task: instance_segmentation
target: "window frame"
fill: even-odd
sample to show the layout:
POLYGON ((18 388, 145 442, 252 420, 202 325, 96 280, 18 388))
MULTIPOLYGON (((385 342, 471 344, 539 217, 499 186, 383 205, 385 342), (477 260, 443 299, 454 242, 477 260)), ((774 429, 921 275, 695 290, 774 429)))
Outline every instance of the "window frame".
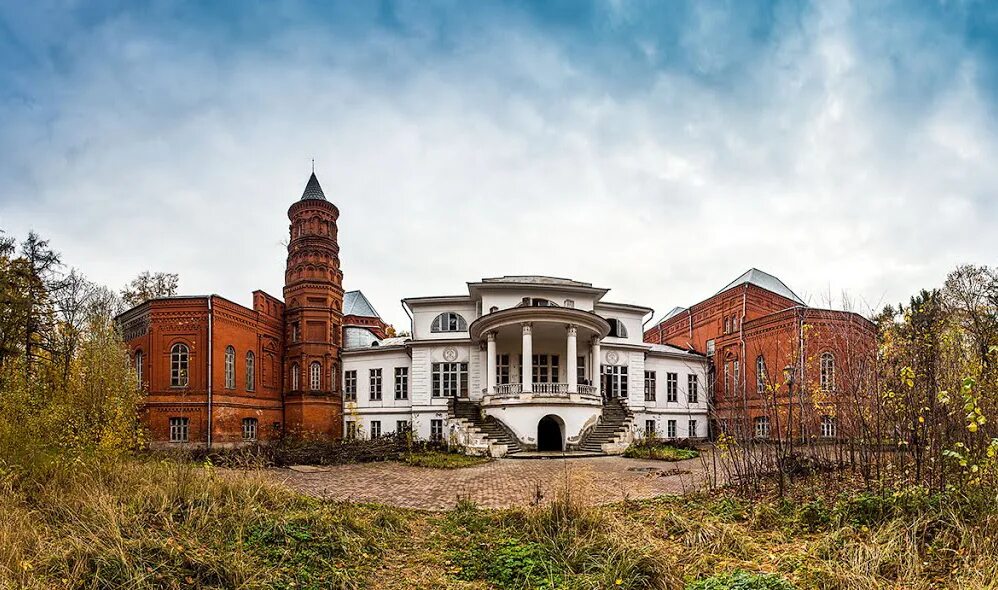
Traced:
POLYGON ((228 345, 225 349, 224 356, 224 384, 226 389, 235 389, 235 349, 232 345, 228 345))
POLYGON ((322 391, 322 365, 321 361, 315 360, 309 364, 309 391, 322 391))
POLYGON ((189 442, 189 433, 190 419, 187 417, 170 417, 168 422, 169 426, 170 443, 185 443, 189 442))
POLYGON ((254 417, 247 417, 242 419, 242 440, 245 442, 253 442, 257 441, 258 433, 258 425, 259 427, 258 419, 254 417))
POLYGON ((699 382, 697 374, 693 373, 694 374, 688 374, 687 401, 688 404, 699 404, 699 382))
POLYGON ((394 367, 394 392, 396 400, 407 400, 409 397, 409 367, 394 367))
POLYGON ((369 395, 370 401, 382 401, 383 393, 382 389, 383 383, 383 372, 382 368, 371 368, 369 371, 369 395))
POLYGON ((343 391, 344 401, 356 401, 357 397, 358 382, 357 381, 357 370, 352 370, 344 371, 344 384, 343 391))
POLYGON ((143 351, 140 349, 136 349, 134 356, 134 366, 136 373, 137 386, 141 390, 145 389, 143 381, 144 377, 143 373, 144 371, 143 367, 144 355, 143 351))
POLYGON ((678 372, 666 372, 667 398, 667 403, 678 403, 678 372))
POLYGON ((255 391, 256 380, 255 379, 255 353, 252 351, 247 351, 245 358, 245 365, 246 391, 255 391))
POLYGON ((431 398, 467 397, 469 384, 468 362, 433 362, 431 366, 431 398))
POLYGON ((676 439, 678 431, 677 428, 677 420, 673 419, 667 420, 666 438, 671 439, 676 439))
POLYGON ((610 325, 610 330, 607 337, 621 338, 624 339, 628 338, 628 332, 625 324, 620 319, 614 318, 608 318, 607 320, 610 325))
POLYGON ((757 393, 761 394, 765 393, 766 381, 768 373, 767 372, 764 356, 760 354, 757 356, 756 363, 757 393))
POLYGON ((469 329, 466 319, 461 314, 451 311, 439 313, 431 323, 431 333, 442 333, 465 332, 469 329))
POLYGON ((835 392, 835 355, 830 351, 824 351, 819 358, 819 387, 822 392, 835 392))
POLYGON ((443 419, 431 419, 430 424, 430 440, 435 442, 439 442, 443 440, 443 419))
POLYGON ((170 384, 172 388, 185 388, 189 386, 190 380, 190 373, 189 369, 190 361, 190 348, 184 343, 178 342, 171 345, 171 369, 170 384))
POLYGON ((655 402, 657 394, 656 390, 657 388, 657 378, 656 371, 644 370, 644 402, 655 402))
POLYGON ((290 371, 291 391, 298 391, 300 388, 300 365, 296 362, 291 364, 290 371))
POLYGON ((371 439, 380 438, 382 435, 381 420, 370 420, 369 431, 370 431, 369 438, 371 439))

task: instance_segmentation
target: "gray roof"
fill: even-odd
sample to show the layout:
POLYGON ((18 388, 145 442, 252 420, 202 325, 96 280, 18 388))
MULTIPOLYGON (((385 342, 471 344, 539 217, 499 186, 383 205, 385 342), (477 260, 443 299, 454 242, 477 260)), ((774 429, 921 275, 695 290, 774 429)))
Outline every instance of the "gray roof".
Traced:
POLYGON ((719 294, 741 284, 752 284, 764 289, 782 296, 802 305, 807 305, 797 295, 778 278, 774 276, 754 268, 752 268, 717 292, 719 294))
POLYGON ((360 290, 353 291, 349 291, 344 294, 343 309, 343 315, 352 315, 360 317, 372 317, 381 319, 379 315, 370 302, 360 290))
POLYGON ((581 282, 563 278, 534 275, 530 275, 514 276, 516 275, 491 278, 483 278, 481 282, 486 283, 530 284, 581 287, 592 288, 592 283, 581 282))
POLYGON ((650 344, 650 351, 662 353, 681 354, 698 357, 702 357, 703 355, 680 347, 668 344, 650 344))
POLYGON ((325 196, 314 172, 312 172, 302 195, 301 200, 315 199, 326 200, 325 196))
POLYGON ((656 326, 669 319, 685 311, 688 308, 677 306, 672 308, 668 313, 653 324, 656 326))

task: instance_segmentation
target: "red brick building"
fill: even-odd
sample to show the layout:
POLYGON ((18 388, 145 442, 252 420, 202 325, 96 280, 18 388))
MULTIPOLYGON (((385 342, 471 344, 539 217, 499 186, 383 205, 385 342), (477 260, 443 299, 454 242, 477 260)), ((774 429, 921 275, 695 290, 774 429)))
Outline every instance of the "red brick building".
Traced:
POLYGON ((373 338, 384 338, 386 326, 359 291, 343 293, 337 236, 338 209, 326 199, 313 172, 300 199, 289 206, 289 242, 283 301, 261 291, 254 291, 252 309, 215 295, 173 297, 150 300, 117 317, 147 396, 144 414, 151 444, 174 443, 193 445, 226 446, 256 441, 267 442, 286 432, 341 437, 342 415, 339 360, 345 325, 370 333, 373 338))
POLYGON ((854 420, 863 418, 855 412, 869 390, 875 344, 875 324, 855 313, 809 307, 778 278, 753 268, 710 297, 689 308, 675 308, 644 333, 645 342, 674 345, 706 354, 713 361, 710 370, 713 433, 725 432, 737 436, 776 437, 834 437, 845 436, 854 420))

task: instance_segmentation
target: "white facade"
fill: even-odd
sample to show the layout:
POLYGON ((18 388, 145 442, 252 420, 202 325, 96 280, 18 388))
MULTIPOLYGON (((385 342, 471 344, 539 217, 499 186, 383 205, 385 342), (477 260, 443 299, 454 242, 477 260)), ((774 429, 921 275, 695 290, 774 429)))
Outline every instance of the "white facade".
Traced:
POLYGON ((488 279, 468 284, 468 295, 404 299, 403 304, 412 319, 411 337, 346 348, 343 353, 344 429, 347 435, 368 436, 395 432, 399 426, 410 427, 418 438, 447 437, 495 454, 496 446, 474 419, 461 419, 448 403, 454 397, 481 419, 495 418, 521 449, 578 449, 587 439, 595 439, 598 424, 606 431, 612 419, 621 422, 621 433, 610 442, 621 444, 652 431, 661 438, 696 438, 707 436, 706 358, 669 346, 643 343, 643 324, 651 317, 651 308, 602 301, 607 290, 571 280, 529 276, 488 279), (645 392, 646 378, 653 391, 645 392))

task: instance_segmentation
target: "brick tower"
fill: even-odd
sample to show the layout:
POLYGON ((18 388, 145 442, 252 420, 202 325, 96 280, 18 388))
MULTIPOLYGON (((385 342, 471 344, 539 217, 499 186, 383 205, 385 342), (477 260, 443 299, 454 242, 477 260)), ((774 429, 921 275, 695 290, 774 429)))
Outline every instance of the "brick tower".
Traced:
POLYGON ((290 434, 323 436, 338 438, 342 436, 339 353, 342 333, 342 308, 344 295, 338 254, 337 231, 338 208, 327 200, 313 171, 301 198, 289 207, 290 235, 284 288, 286 344, 284 387, 285 395, 285 425, 290 434))

